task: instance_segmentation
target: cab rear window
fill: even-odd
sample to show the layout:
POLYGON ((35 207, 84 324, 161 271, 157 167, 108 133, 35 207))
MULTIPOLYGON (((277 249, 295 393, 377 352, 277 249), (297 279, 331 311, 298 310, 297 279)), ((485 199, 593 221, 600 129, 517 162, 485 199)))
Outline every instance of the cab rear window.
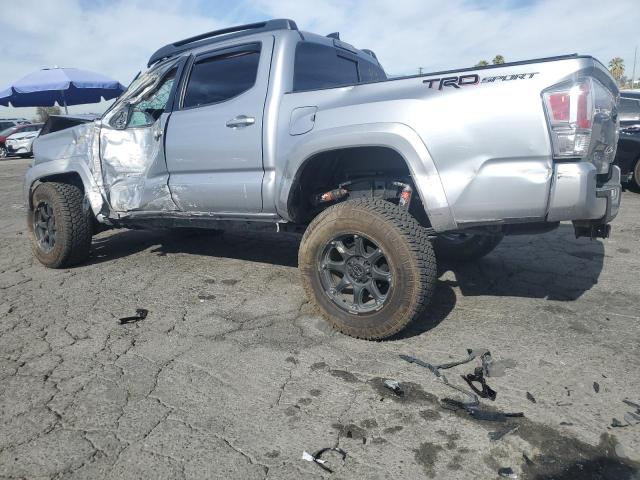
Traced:
POLYGON ((295 55, 293 87, 293 91, 310 90, 346 86, 366 82, 384 80, 386 77, 383 70, 374 63, 363 60, 348 52, 343 52, 339 49, 311 42, 300 42, 297 47, 295 55))

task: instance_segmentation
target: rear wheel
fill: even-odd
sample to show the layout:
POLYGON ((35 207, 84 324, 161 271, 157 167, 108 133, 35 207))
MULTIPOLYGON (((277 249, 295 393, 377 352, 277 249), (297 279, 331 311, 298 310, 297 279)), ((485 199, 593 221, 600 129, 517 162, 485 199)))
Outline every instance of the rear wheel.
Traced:
POLYGON ((342 333, 364 339, 384 339, 400 331, 424 311, 432 295, 436 279, 436 263, 431 244, 423 229, 406 210, 386 201, 363 199, 343 202, 328 208, 313 220, 304 234, 299 251, 299 264, 306 293, 329 323, 342 333))
POLYGON ((51 268, 63 268, 77 264, 87 259, 90 251, 92 231, 91 226, 91 211, 83 206, 83 191, 75 185, 53 182, 40 184, 34 191, 32 198, 32 206, 28 214, 28 226, 30 233, 32 248, 35 257, 44 265, 51 268))
POLYGON ((434 244, 435 254, 438 259, 460 262, 468 262, 480 259, 488 254, 496 248, 503 238, 503 234, 484 235, 463 233, 458 233, 441 234, 435 239, 434 244))

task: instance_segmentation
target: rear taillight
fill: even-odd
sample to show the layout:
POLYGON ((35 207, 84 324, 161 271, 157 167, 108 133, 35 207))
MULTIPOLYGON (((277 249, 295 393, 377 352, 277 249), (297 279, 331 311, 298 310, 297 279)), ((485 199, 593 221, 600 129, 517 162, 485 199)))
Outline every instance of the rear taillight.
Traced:
POLYGON ((591 83, 588 79, 577 84, 561 85, 544 92, 543 96, 552 133, 552 140, 555 158, 562 158, 583 157, 587 154, 590 141, 593 106, 591 99, 591 83))
POLYGON ((551 87, 543 92, 543 100, 551 133, 554 158, 560 159, 575 158, 584 158, 595 163, 599 173, 607 173, 610 163, 613 159, 610 154, 602 155, 604 151, 603 146, 611 146, 615 152, 615 140, 611 134, 602 135, 603 127, 617 129, 616 106, 616 100, 612 92, 604 87, 595 79, 589 77, 579 81, 569 82, 551 87), (593 140, 594 130, 597 134, 597 138, 593 140))

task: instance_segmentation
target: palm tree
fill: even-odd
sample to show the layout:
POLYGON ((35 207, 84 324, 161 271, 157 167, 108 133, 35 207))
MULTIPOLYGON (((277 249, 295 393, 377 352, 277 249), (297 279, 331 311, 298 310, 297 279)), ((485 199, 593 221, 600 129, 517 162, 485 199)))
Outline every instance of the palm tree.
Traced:
POLYGON ((493 64, 495 65, 500 64, 504 64, 505 62, 505 60, 503 56, 501 55, 496 55, 492 61, 493 64))
POLYGON ((478 67, 487 66, 490 64, 485 60, 480 60, 475 66, 478 67))
POLYGON ((623 59, 619 57, 614 57, 609 63, 610 72, 615 79, 619 81, 624 74, 625 68, 623 59))

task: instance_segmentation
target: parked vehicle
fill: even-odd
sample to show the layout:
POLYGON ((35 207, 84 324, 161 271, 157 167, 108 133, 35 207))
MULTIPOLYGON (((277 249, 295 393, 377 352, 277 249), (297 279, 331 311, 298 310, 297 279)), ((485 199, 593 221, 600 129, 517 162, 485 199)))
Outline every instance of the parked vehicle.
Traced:
POLYGON ((28 119, 22 118, 0 118, 0 131, 2 131, 10 127, 23 124, 29 123, 28 119))
POLYGON ((22 126, 18 130, 7 137, 5 143, 8 155, 13 155, 23 157, 28 157, 33 155, 32 144, 39 134, 43 126, 42 122, 37 124, 31 124, 22 126))
POLYGON ((28 122, 24 123, 18 123, 6 128, 0 132, 0 158, 5 158, 8 153, 6 143, 7 138, 15 133, 39 130, 40 127, 36 128, 32 128, 28 122))
POLYGON ((622 91, 620 95, 620 107, 619 111, 620 127, 620 137, 618 143, 617 151, 614 163, 621 169, 621 178, 623 183, 627 183, 640 190, 640 92, 630 92, 622 91))
POLYGON ((389 79, 372 51, 356 49, 333 34, 326 37, 299 31, 292 20, 273 20, 199 35, 163 47, 151 56, 148 67, 100 120, 40 136, 34 143, 35 163, 26 175, 25 190, 34 255, 46 266, 58 269, 84 261, 88 256, 95 227, 194 227, 216 229, 247 228, 304 231, 298 256, 305 290, 328 321, 342 332, 359 338, 378 339, 392 336, 424 312, 432 296, 437 276, 436 259, 474 260, 492 251, 505 234, 547 232, 564 220, 572 220, 576 236, 607 237, 620 203, 620 169, 612 165, 617 141, 617 86, 605 67, 592 57, 574 55, 389 79))

